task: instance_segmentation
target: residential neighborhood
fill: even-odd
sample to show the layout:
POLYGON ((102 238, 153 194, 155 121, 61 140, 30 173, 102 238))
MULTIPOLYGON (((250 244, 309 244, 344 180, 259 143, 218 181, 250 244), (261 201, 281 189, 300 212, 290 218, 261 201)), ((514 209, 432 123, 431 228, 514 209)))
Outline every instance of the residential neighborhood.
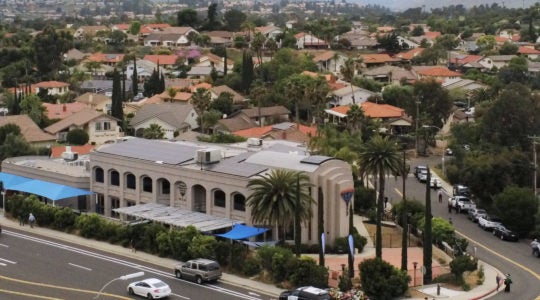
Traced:
MULTIPOLYGON (((183 262, 201 258, 214 260, 225 272, 283 289, 279 294, 267 290, 269 298, 290 299, 308 286, 333 299, 420 299, 434 295, 426 289, 435 284, 465 294, 470 290, 500 300, 498 285, 510 286, 509 275, 495 283, 507 267, 522 281, 514 286, 535 281, 528 269, 530 243, 540 237, 537 154, 540 131, 540 23, 537 19, 539 4, 514 9, 497 3, 474 5, 451 5, 441 8, 414 7, 394 12, 383 6, 343 1, 200 2, 187 0, 175 2, 132 0, 95 2, 26 0, 0 2, 0 184, 3 218, 24 224, 31 214, 39 227, 103 241, 143 253, 183 262), (518 237, 513 252, 471 231, 468 224, 483 217, 468 215, 477 208, 501 222, 482 228, 503 240, 507 231, 518 237), (473 206, 462 211, 459 197, 467 197, 473 206), (495 262, 492 254, 518 263, 495 262), (478 248, 501 251, 485 256, 478 248), (456 186, 467 188, 464 196, 456 186)), ((525 298, 540 292, 532 290, 525 298)))

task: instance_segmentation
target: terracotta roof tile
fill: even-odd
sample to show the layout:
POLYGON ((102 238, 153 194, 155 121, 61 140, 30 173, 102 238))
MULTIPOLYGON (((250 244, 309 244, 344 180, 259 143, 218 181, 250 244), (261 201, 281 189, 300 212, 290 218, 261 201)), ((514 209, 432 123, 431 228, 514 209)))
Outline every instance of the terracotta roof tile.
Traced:
POLYGON ((368 64, 373 63, 377 63, 394 62, 399 61, 399 59, 393 58, 387 54, 364 54, 360 56, 363 58, 363 63, 368 64))
POLYGON ((524 46, 520 46, 518 49, 518 53, 523 54, 540 54, 540 51, 536 50, 536 49, 524 46))
MULTIPOLYGON (((385 118, 402 117, 405 113, 403 109, 391 105, 385 104, 379 104, 367 101, 361 104, 360 106, 364 112, 365 115, 372 118, 385 118)), ((350 109, 351 105, 347 105, 343 106, 338 106, 331 109, 334 111, 341 114, 346 115, 350 109)))
POLYGON ((20 129, 21 133, 24 138, 28 143, 43 142, 53 142, 57 139, 55 136, 47 133, 40 129, 28 115, 16 115, 12 116, 0 116, 0 127, 9 124, 13 124, 17 125, 20 129))
POLYGON ((62 82, 56 81, 45 81, 37 83, 36 82, 35 86, 41 88, 54 88, 65 87, 69 86, 69 83, 62 82))
MULTIPOLYGON (((70 146, 71 148, 71 152, 74 152, 79 154, 80 155, 84 155, 90 153, 95 147, 95 146, 88 144, 84 144, 86 145, 78 146, 70 146)), ((66 151, 66 146, 53 146, 51 149, 51 158, 61 158, 62 153, 66 151)))
POLYGON ((461 77, 462 75, 461 73, 452 71, 445 67, 437 66, 433 67, 420 70, 417 73, 424 76, 437 77, 461 77))
POLYGON ((150 61, 156 64, 158 64, 162 66, 167 65, 174 65, 179 57, 176 55, 145 55, 143 59, 146 60, 150 61))
POLYGON ((79 102, 72 103, 57 104, 45 103, 41 104, 46 108, 46 112, 47 116, 50 120, 59 119, 63 119, 69 116, 86 108, 86 104, 79 102))

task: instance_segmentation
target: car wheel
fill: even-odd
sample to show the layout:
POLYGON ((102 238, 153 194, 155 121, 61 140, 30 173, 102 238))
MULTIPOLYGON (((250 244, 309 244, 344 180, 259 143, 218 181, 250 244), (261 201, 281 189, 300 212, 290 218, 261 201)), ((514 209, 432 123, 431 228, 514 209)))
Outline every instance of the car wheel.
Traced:
POLYGON ((182 273, 180 271, 176 271, 175 274, 178 279, 182 279, 182 273))
POLYGON ((495 231, 492 232, 494 236, 497 236, 495 231))
POLYGON ((149 292, 147 295, 147 299, 152 300, 153 298, 151 294, 149 292))
POLYGON ((500 237, 502 241, 503 239, 504 241, 504 235, 502 233, 500 237))
POLYGON ((129 295, 134 295, 134 292, 132 288, 128 288, 130 289, 128 291, 129 295))
POLYGON ((202 278, 199 276, 197 276, 196 281, 196 283, 200 285, 201 283, 202 285, 202 278))
POLYGON ((538 257, 536 258, 540 257, 540 251, 538 249, 534 249, 533 252, 533 256, 538 257))

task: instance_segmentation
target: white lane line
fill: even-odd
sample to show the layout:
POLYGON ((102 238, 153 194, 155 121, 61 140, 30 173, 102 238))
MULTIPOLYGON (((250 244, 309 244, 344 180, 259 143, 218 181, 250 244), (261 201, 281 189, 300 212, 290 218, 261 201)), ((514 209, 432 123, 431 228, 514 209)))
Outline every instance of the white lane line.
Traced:
POLYGON ((0 261, 2 261, 13 264, 16 264, 17 262, 12 261, 5 259, 0 258, 0 261))
POLYGON ((191 298, 183 296, 173 293, 170 294, 180 298, 189 300, 191 298))
POLYGON ((1 263, 0 262, 0 266, 7 266, 7 264, 1 263))
POLYGON ((9 248, 9 246, 4 244, 0 244, 0 246, 7 248, 9 248))
POLYGON ((93 271, 91 270, 93 269, 89 268, 75 264, 71 263, 68 263, 69 265, 83 269, 89 271, 93 271))
POLYGON ((253 292, 248 292, 249 295, 259 297, 261 296, 253 292))

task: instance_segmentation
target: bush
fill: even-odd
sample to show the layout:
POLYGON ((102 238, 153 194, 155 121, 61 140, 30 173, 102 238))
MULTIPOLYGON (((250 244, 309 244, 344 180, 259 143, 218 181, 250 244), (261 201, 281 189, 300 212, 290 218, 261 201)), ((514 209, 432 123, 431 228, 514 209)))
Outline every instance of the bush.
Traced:
POLYGON ((357 181, 355 181, 354 209, 355 214, 365 213, 365 212, 375 208, 376 200, 376 194, 375 189, 367 188, 362 185, 357 181))
MULTIPOLYGON (((432 243, 440 246, 444 242, 451 244, 454 240, 454 227, 446 220, 442 218, 438 217, 434 217, 432 220, 432 243)), ((424 232, 424 219, 422 219, 418 227, 424 232)))
POLYGON ((323 266, 318 265, 315 260, 309 257, 304 256, 299 259, 294 259, 296 260, 294 268, 291 269, 291 276, 290 274, 291 282, 296 286, 313 286, 321 288, 326 288, 328 285, 328 270, 323 266))
POLYGON ((275 253, 272 257, 272 262, 271 275, 275 282, 280 282, 288 278, 290 273, 293 272, 296 266, 294 264, 296 260, 291 250, 282 251, 275 253))
POLYGON ((458 256, 453 260, 450 263, 451 272, 458 280, 462 280, 462 276, 465 271, 472 271, 476 270, 478 263, 477 259, 467 255, 460 255, 462 256, 458 256))
POLYGON ((334 247, 335 253, 339 254, 348 253, 349 249, 349 245, 348 238, 346 237, 339 237, 335 239, 335 249, 334 247))
POLYGON ((73 129, 69 131, 66 137, 66 141, 68 144, 75 145, 85 145, 89 140, 89 136, 87 132, 85 130, 76 128, 78 129, 73 129))
POLYGON ((242 268, 242 273, 247 276, 253 276, 257 274, 261 271, 261 266, 258 260, 254 257, 247 257, 244 261, 242 268))
POLYGON ((368 295, 370 299, 394 299, 403 295, 407 291, 409 283, 411 279, 409 275, 404 271, 398 269, 386 262, 377 258, 372 259, 368 259, 359 264, 361 282, 364 292, 368 295))
POLYGON ((76 215, 73 211, 72 209, 65 207, 64 208, 60 208, 55 211, 53 221, 53 226, 55 229, 64 231, 69 232, 73 228, 77 216, 76 215))
POLYGON ((218 263, 222 266, 226 266, 230 265, 231 250, 232 246, 230 242, 222 240, 218 240, 217 242, 216 240, 215 253, 215 258, 218 263))
POLYGON ((95 238, 97 233, 101 232, 101 226, 102 224, 100 216, 94 213, 94 214, 83 215, 78 217, 75 223, 75 227, 79 230, 81 236, 87 238, 95 238))

